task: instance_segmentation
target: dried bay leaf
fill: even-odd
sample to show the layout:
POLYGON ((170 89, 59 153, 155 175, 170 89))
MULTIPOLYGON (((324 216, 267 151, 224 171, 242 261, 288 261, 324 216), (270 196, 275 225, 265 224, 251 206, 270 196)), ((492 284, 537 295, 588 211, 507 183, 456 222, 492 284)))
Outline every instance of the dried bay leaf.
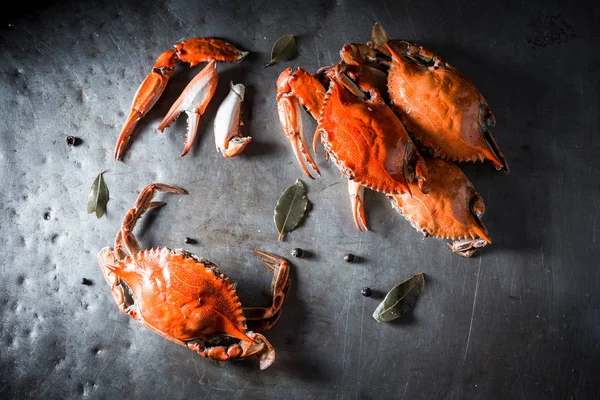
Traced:
POLYGON ((289 34, 283 36, 278 39, 272 49, 271 56, 271 60, 263 67, 269 67, 277 62, 289 60, 295 56, 297 52, 296 40, 294 36, 289 34))
POLYGON ((371 41, 375 48, 382 53, 388 56, 391 55, 385 44, 391 40, 383 28, 380 23, 376 23, 373 27, 371 37, 371 41))
POLYGON ((289 187, 282 193, 274 210, 274 220, 279 236, 278 240, 281 240, 284 234, 292 231, 299 223, 302 219, 307 209, 308 203, 302 181, 298 179, 295 184, 289 187))
POLYGON ((106 210, 106 206, 109 199, 109 193, 108 188, 103 178, 103 171, 102 169, 92 184, 90 192, 88 196, 87 205, 87 212, 96 214, 97 218, 101 218, 105 214, 106 210))
POLYGON ((422 292, 425 282, 423 273, 418 273, 409 279, 400 283, 390 290, 374 312, 373 317, 379 322, 388 322, 403 316, 411 310, 415 305, 417 299, 422 292))

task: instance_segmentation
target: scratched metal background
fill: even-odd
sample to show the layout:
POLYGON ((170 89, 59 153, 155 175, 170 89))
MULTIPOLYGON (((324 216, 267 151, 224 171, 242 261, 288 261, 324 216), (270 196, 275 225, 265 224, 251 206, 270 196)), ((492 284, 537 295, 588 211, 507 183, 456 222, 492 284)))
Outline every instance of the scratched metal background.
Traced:
MULTIPOLYGON (((47 2, 43 5, 16 4, 17 13, 5 13, 0 28, 0 221, 2 262, 0 266, 0 398, 182 398, 491 399, 588 399, 600 397, 599 208, 600 183, 598 5, 552 2, 384 1, 377 4, 354 1, 263 1, 215 2, 176 0, 155 2, 110 0, 103 2, 47 2), (345 42, 366 41, 376 20, 393 36, 427 45, 467 74, 485 95, 499 120, 493 132, 513 171, 506 176, 487 163, 463 167, 489 206, 485 219, 494 243, 468 261, 452 254, 442 240, 421 238, 381 195, 367 192, 369 232, 360 234, 353 226, 344 182, 333 165, 318 157, 323 176, 311 182, 302 176, 277 120, 274 84, 281 69, 291 65, 312 69, 338 61, 338 51, 345 42), (293 263, 293 287, 280 322, 267 335, 278 353, 275 365, 261 373, 255 360, 215 363, 159 337, 117 310, 96 262, 96 252, 112 242, 121 219, 143 186, 155 180, 187 188, 190 196, 162 196, 169 205, 145 217, 136 230, 143 246, 184 247, 219 264, 238 283, 243 304, 266 304, 270 276, 249 251, 259 247, 289 257, 293 263), (122 163, 112 160, 114 144, 137 87, 161 52, 180 40, 197 36, 219 36, 252 53, 239 65, 218 64, 221 85, 200 126, 200 137, 189 155, 180 159, 186 120, 184 116, 161 135, 155 128, 178 94, 199 68, 180 68, 159 103, 144 120, 122 163), (255 139, 242 157, 225 161, 214 149, 211 121, 231 79, 248 85, 244 131, 255 139), (422 270, 427 276, 425 292, 411 315, 391 324, 378 324, 371 316, 382 295, 396 283, 422 270), (299 177, 305 182, 312 208, 303 225, 279 242, 271 217, 279 194, 299 177), (86 197, 92 181, 102 168, 111 193, 107 215, 99 220, 85 212, 86 197), (298 57, 264 70, 274 40, 288 32, 298 37, 298 57), (358 255, 361 261, 349 265, 341 259, 347 251, 358 255), (292 260, 291 248, 302 247, 310 256, 292 260), (67 147, 66 135, 82 138, 80 147, 67 147), (375 293, 368 299, 359 294, 364 285, 375 293), (198 239, 197 245, 184 245, 185 236, 198 239)), ((308 133, 316 126, 306 115, 308 133)))

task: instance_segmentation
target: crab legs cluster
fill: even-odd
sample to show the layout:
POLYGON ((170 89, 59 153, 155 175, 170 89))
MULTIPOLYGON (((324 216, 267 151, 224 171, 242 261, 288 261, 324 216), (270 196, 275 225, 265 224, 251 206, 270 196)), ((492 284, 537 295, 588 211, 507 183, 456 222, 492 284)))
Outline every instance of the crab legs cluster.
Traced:
POLYGON ((351 43, 344 46, 340 52, 341 61, 337 65, 322 67, 313 75, 300 68, 283 70, 277 82, 277 102, 280 121, 303 171, 310 178, 315 179, 308 167, 318 176, 320 171, 310 151, 302 124, 302 107, 318 122, 313 141, 313 151, 316 155, 319 138, 324 147, 326 158, 331 159, 349 182, 349 191, 354 221, 360 232, 368 229, 364 209, 364 187, 386 194, 395 209, 411 222, 412 226, 425 235, 453 240, 449 247, 460 256, 471 257, 477 248, 492 242, 482 220, 485 209, 483 200, 456 162, 490 160, 497 169, 508 172, 508 165, 490 131, 496 121, 487 103, 474 84, 455 68, 427 49, 405 41, 391 40, 377 23, 373 28, 372 41, 366 44, 351 43))
MULTIPOLYGON (((163 93, 178 64, 187 64, 191 67, 203 62, 208 63, 186 87, 157 127, 162 132, 184 111, 188 118, 188 123, 185 144, 181 157, 185 156, 190 151, 196 136, 200 119, 214 95, 219 79, 216 69, 216 61, 236 63, 245 58, 248 52, 239 50, 232 45, 220 39, 212 38, 192 38, 176 44, 174 49, 166 50, 158 57, 153 68, 139 87, 134 97, 129 114, 117 140, 114 155, 115 160, 121 159, 138 123, 151 109, 163 93)), ((215 119, 215 140, 217 149, 226 157, 232 157, 241 153, 250 141, 251 137, 243 137, 240 131, 241 122, 240 117, 241 105, 244 95, 244 85, 230 83, 230 94, 220 106, 215 119)))

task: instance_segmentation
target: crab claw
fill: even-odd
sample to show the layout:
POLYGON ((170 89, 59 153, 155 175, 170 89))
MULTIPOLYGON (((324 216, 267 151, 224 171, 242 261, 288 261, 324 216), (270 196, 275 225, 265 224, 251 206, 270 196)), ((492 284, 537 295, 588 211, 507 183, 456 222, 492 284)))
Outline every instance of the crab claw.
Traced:
MULTIPOLYGON (((272 365, 275 360, 275 352, 273 347, 263 335, 256 333, 252 332, 248 332, 248 336, 255 340, 256 343, 264 345, 260 352, 255 353, 259 360, 259 369, 264 370, 272 365)), ((244 344, 250 347, 254 345, 248 345, 249 342, 242 342, 242 347, 244 350, 244 344)))
POLYGON ((477 249, 483 247, 488 244, 487 240, 478 238, 479 239, 469 239, 457 240, 451 243, 447 244, 450 249, 456 254, 465 258, 469 258, 475 253, 477 249))
POLYGON ((259 367, 262 371, 272 365, 275 360, 275 352, 273 347, 263 335, 247 330, 246 335, 249 340, 242 340, 239 342, 228 346, 210 345, 210 343, 193 340, 184 344, 191 350, 203 356, 210 359, 222 361, 229 359, 240 359, 250 357, 256 355, 259 360, 259 367))
POLYGON ((171 76, 173 75, 175 66, 177 63, 177 58, 174 50, 167 50, 159 56, 152 70, 147 76, 139 87, 134 97, 129 115, 118 137, 114 155, 115 160, 120 160, 123 154, 132 134, 140 119, 143 118, 161 96, 171 76))
POLYGON ((243 137, 240 131, 242 123, 240 116, 245 92, 245 87, 242 83, 236 84, 230 83, 230 92, 220 106, 216 114, 214 122, 214 134, 217 150, 222 153, 225 158, 233 157, 240 154, 251 141, 251 137, 243 137))
POLYGON ((206 109, 216 90, 219 77, 216 72, 216 60, 211 60, 196 76, 186 87, 179 97, 172 106, 158 127, 161 132, 173 122, 175 121, 182 112, 186 112, 188 119, 187 133, 184 149, 180 157, 184 156, 188 153, 192 146, 196 136, 200 118, 206 109))
POLYGON ((277 98, 279 119, 290 142, 297 159, 303 171, 309 178, 314 179, 306 167, 305 162, 309 164, 319 177, 320 172, 313 158, 309 151, 303 128, 300 103, 297 97, 295 97, 290 86, 290 80, 293 75, 291 66, 289 67, 280 74, 277 83, 277 98))

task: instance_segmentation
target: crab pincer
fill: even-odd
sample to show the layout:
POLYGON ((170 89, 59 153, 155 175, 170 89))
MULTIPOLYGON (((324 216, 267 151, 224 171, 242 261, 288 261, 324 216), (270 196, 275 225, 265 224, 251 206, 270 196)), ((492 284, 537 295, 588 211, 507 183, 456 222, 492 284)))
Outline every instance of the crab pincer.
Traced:
POLYGON ((251 137, 244 137, 241 133, 241 127, 243 123, 241 119, 241 110, 245 92, 245 87, 242 83, 234 84, 230 81, 230 91, 219 107, 214 120, 214 137, 217 150, 226 158, 237 156, 242 153, 251 140, 251 137))
POLYGON ((164 129, 177 119, 182 112, 186 113, 188 119, 187 124, 187 131, 184 149, 180 157, 185 156, 191 148, 196 136, 200 119, 204 113, 216 90, 219 78, 216 69, 216 64, 215 60, 211 60, 188 84, 179 97, 173 104, 161 122, 158 126, 159 131, 164 132, 164 129))

